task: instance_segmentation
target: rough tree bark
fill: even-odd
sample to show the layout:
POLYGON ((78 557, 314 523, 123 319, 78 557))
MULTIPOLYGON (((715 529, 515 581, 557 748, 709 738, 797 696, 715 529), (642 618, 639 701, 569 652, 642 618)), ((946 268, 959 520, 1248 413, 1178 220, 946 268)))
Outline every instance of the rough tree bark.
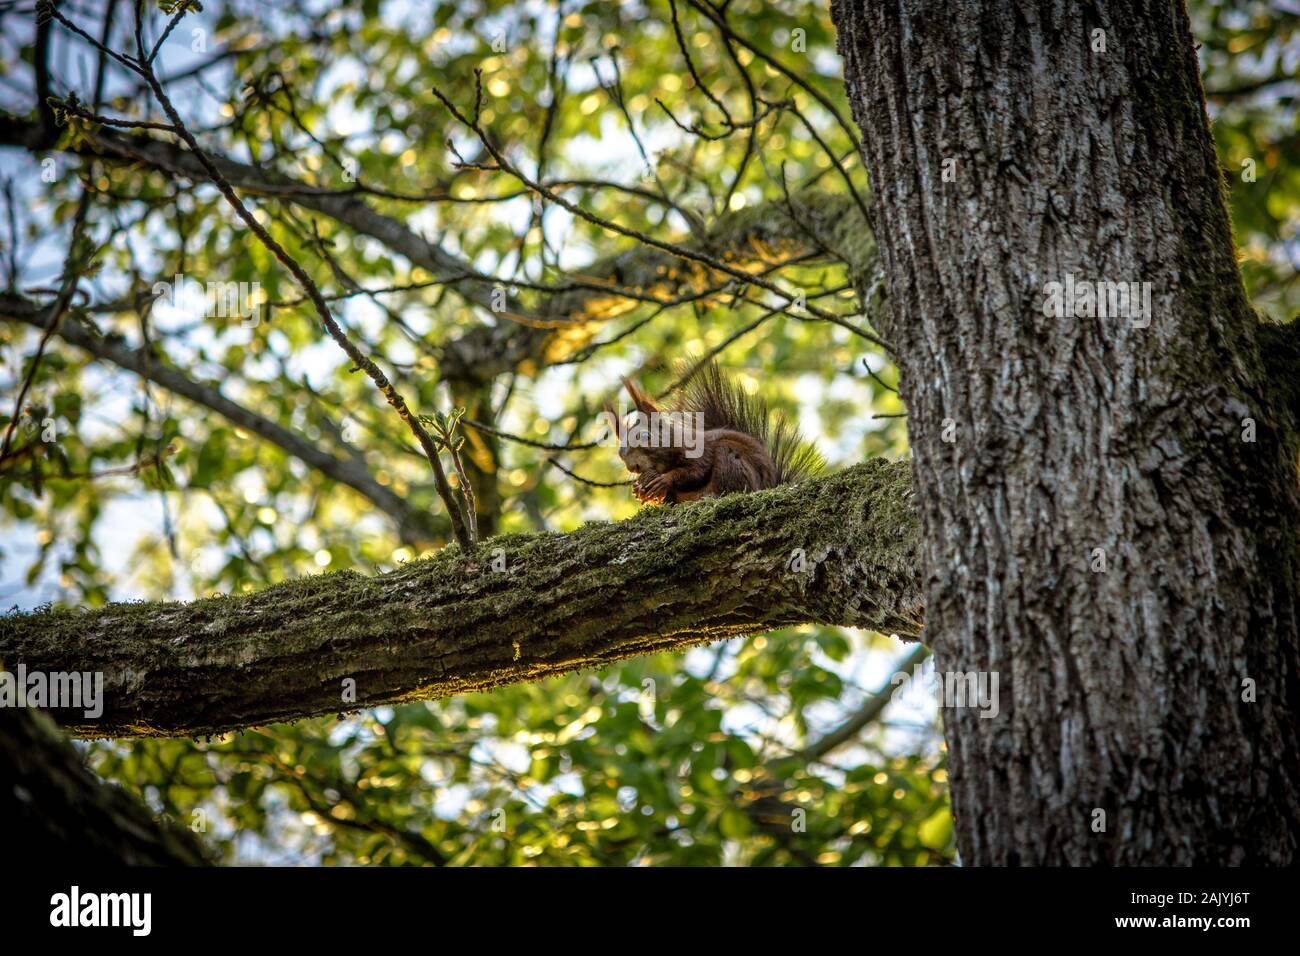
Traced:
POLYGON ((1241 285, 1187 17, 1181 0, 1075 3, 1062 0, 835 0, 832 9, 873 193, 873 227, 888 278, 889 307, 881 330, 899 348, 927 573, 927 635, 939 671, 998 672, 1003 695, 997 719, 981 719, 975 709, 945 706, 959 851, 966 864, 1279 864, 1296 862, 1300 825, 1300 749, 1294 712, 1300 703, 1297 627, 1298 515, 1295 419, 1260 359, 1260 328, 1241 285), (1151 282, 1151 325, 1126 318, 1045 317, 1046 283, 1079 280, 1151 282))
POLYGON ((918 538, 907 463, 878 460, 818 480, 674 508, 649 508, 618 524, 594 522, 571 534, 504 535, 487 541, 468 557, 455 548, 375 578, 349 571, 303 578, 247 595, 180 603, 115 604, 95 611, 59 610, 0 617, 0 660, 9 671, 103 673, 103 712, 90 720, 82 708, 50 711, 71 733, 86 737, 210 734, 278 721, 474 691, 792 624, 817 622, 918 636, 923 614, 917 556, 918 538), (355 681, 355 696, 345 696, 345 680, 355 681))
POLYGON ((83 866, 206 865, 206 852, 191 832, 165 820, 156 820, 146 807, 127 792, 100 779, 83 765, 79 756, 47 717, 33 710, 0 707, 0 816, 7 860, 29 864, 74 861, 83 866))

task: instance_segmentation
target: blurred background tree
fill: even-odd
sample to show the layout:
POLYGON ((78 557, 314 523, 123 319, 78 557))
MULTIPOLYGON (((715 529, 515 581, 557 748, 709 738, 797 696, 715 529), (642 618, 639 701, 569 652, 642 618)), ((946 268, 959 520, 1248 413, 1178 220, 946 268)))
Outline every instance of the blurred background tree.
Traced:
MULTIPOLYGON (((391 376, 418 414, 466 408, 464 457, 482 532, 568 529, 634 512, 617 456, 599 444, 598 410, 623 374, 637 373, 655 393, 673 384, 672 359, 710 355, 799 423, 836 469, 873 456, 906 456, 906 427, 887 356, 864 334, 879 291, 861 207, 867 193, 826 4, 799 1, 364 3, 209 3, 184 17, 160 45, 156 69, 191 132, 217 158, 255 217, 315 278, 351 337, 391 376), (645 238, 698 252, 802 295, 794 305, 720 270, 665 254, 645 238), (439 93, 481 126, 487 142, 448 113, 439 93)), ((132 4, 98 0, 60 9, 87 37, 54 23, 37 30, 31 3, 0 3, 0 154, 6 212, 0 267, 14 302, 55 294, 85 190, 84 235, 94 251, 68 318, 36 362, 40 331, 0 309, 6 396, 32 381, 0 474, 4 604, 90 604, 247 590, 324 569, 386 570, 445 544, 449 525, 426 462, 399 419, 324 334, 298 288, 164 132, 109 128, 77 111, 141 123, 164 119, 138 78, 94 49, 134 50, 132 4), (155 292, 179 274, 202 283, 257 283, 257 321, 155 292), (61 102, 60 127, 40 102, 61 102)), ((100 742, 85 748, 92 768, 193 827, 231 863, 943 865, 954 861, 942 738, 921 681, 891 681, 925 661, 887 636, 809 625, 495 692, 231 734, 220 739, 100 742)), ((1246 280, 1257 307, 1282 319, 1300 308, 1298 10, 1288 3, 1190 3, 1246 280)), ((166 15, 153 11, 146 46, 161 38, 166 15)))

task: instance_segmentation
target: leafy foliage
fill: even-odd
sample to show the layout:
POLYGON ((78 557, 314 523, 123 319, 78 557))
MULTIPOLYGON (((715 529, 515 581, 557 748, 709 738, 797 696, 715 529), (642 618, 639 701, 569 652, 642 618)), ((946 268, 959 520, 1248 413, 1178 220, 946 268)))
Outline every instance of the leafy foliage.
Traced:
MULTIPOLYGON (((761 288, 679 260, 657 302, 627 294, 659 283, 660 263, 645 276, 634 260, 652 236, 772 278, 823 310, 868 324, 879 288, 853 268, 862 251, 822 247, 793 258, 777 239, 733 245, 737 221, 750 228, 812 190, 846 201, 841 235, 866 234, 853 194, 866 195, 826 3, 737 0, 721 10, 701 2, 258 3, 229 0, 186 15, 161 48, 158 72, 204 148, 299 186, 238 191, 255 216, 320 285, 349 335, 389 373, 416 413, 449 425, 471 476, 499 492, 499 530, 564 529, 633 511, 616 456, 606 447, 566 449, 598 439, 597 411, 622 374, 636 371, 653 393, 671 384, 670 359, 719 349, 720 361, 816 438, 832 467, 907 450, 894 369, 878 348, 842 325, 787 308, 761 288), (445 375, 453 345, 512 327, 483 300, 498 287, 524 317, 581 300, 583 322, 554 321, 542 347, 482 381, 445 375), (337 192, 427 238, 478 276, 448 281, 365 230, 304 200, 313 189, 337 192), (434 86, 468 115, 475 109, 492 146, 527 177, 591 215, 589 220, 500 170, 489 149, 439 102, 434 86), (476 420, 528 443, 475 429, 476 420)), ((944 755, 932 706, 900 724, 897 704, 848 742, 812 758, 803 753, 885 687, 899 649, 887 638, 807 625, 716 647, 459 699, 252 731, 220 740, 109 742, 87 748, 93 767, 139 793, 158 811, 200 826, 230 861, 413 864, 934 864, 954 861, 944 755)), ((6 579, 20 574, 19 601, 81 603, 244 590, 326 568, 387 569, 440 542, 409 540, 376 503, 239 424, 55 339, 37 367, 15 445, 26 451, 0 474, 6 579)), ((442 513, 425 461, 388 407, 328 339, 296 286, 213 187, 143 162, 114 162, 90 149, 99 124, 66 114, 54 182, 42 180, 40 158, 4 151, 15 221, 7 285, 35 297, 56 282, 80 190, 91 189, 95 255, 72 314, 329 452, 423 512, 442 513), (261 320, 151 302, 153 283, 178 277, 255 285, 261 320)), ((1279 6, 1197 0, 1192 9, 1247 282, 1260 307, 1282 318, 1300 307, 1297 264, 1295 21, 1279 6), (1245 159, 1257 161, 1257 182, 1241 180, 1245 159)), ((136 78, 110 63, 101 113, 143 121, 160 116, 136 78)), ((60 72, 52 93, 91 103, 94 49, 63 31, 53 43, 87 70, 60 72)), ((32 26, 6 11, 6 70, 32 83, 32 26)), ((33 329, 5 322, 6 378, 17 384, 32 370, 33 329)), ((132 25, 120 20, 110 37, 125 50, 132 25)), ((146 35, 158 38, 166 18, 153 14, 146 35)))

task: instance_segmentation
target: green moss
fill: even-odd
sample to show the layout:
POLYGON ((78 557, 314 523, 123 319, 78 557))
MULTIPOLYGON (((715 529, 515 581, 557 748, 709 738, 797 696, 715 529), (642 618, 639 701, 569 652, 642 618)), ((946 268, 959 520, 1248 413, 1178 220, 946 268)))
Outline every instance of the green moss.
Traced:
MULTIPOLYGON (((595 591, 630 581, 679 580, 681 565, 699 548, 723 549, 777 530, 789 542, 853 542, 863 560, 908 569, 914 566, 920 530, 905 493, 911 481, 907 463, 876 460, 824 477, 751 494, 739 494, 670 507, 646 507, 622 523, 592 522, 569 534, 513 533, 487 539, 468 555, 453 546, 374 577, 346 569, 289 580, 252 593, 206 597, 192 602, 132 602, 112 604, 96 610, 54 608, 0 617, 0 655, 11 643, 48 648, 69 647, 96 634, 112 632, 113 637, 179 641, 185 652, 200 654, 206 641, 238 634, 251 641, 261 632, 287 628, 314 641, 373 634, 375 622, 365 609, 379 606, 394 585, 440 592, 455 600, 459 581, 474 584, 468 598, 510 608, 530 601, 533 593, 566 569, 581 571, 595 591), (481 587, 484 570, 503 552, 507 569, 500 590, 481 587)), ((716 586, 712 581, 701 580, 703 590, 716 586)), ((393 621, 395 636, 404 625, 393 621)))

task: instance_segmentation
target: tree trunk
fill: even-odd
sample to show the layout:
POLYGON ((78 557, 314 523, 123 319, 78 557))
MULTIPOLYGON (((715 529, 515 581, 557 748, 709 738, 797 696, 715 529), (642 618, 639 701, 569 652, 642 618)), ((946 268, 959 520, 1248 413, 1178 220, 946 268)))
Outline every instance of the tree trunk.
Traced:
POLYGON ((1296 862, 1300 823, 1300 750, 1294 713, 1300 703, 1297 630, 1298 526, 1295 420, 1262 369, 1258 325, 1240 281, 1186 13, 1181 2, 1074 3, 1045 0, 835 0, 832 9, 873 193, 872 223, 889 282, 883 333, 899 348, 928 583, 926 635, 940 672, 986 672, 999 676, 1000 709, 991 720, 949 698, 944 705, 960 856, 966 864, 1279 864, 1296 862), (1062 319, 1045 315, 1052 284, 1072 281, 1151 282, 1151 317, 1088 318, 1087 305, 1062 319))
POLYGON ((212 598, 187 604, 156 602, 111 605, 95 611, 59 610, 0 617, 0 660, 11 673, 103 673, 102 714, 83 706, 50 711, 62 725, 79 736, 198 735, 397 702, 465 693, 601 665, 620 659, 806 622, 863 627, 914 638, 922 627, 921 579, 917 572, 918 527, 911 507, 908 464, 875 460, 823 479, 674 508, 652 507, 619 524, 593 522, 570 534, 511 534, 489 540, 468 556, 453 548, 373 579, 351 571, 307 577, 246 595, 212 598))
POLYGON ((74 862, 80 866, 123 866, 206 865, 206 851, 190 831, 166 820, 156 820, 148 809, 127 792, 98 778, 82 764, 78 755, 45 716, 31 709, 0 707, 0 826, 7 860, 37 865, 74 862))

